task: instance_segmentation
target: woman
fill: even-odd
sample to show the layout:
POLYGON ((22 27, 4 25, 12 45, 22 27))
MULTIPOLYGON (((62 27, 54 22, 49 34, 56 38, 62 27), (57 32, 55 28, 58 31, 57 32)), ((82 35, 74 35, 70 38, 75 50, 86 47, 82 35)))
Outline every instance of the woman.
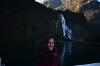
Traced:
POLYGON ((52 36, 47 36, 41 40, 37 48, 38 48, 37 52, 37 56, 36 61, 37 59, 36 64, 36 66, 59 66, 58 62, 59 64, 56 52, 56 49, 54 39, 52 36))

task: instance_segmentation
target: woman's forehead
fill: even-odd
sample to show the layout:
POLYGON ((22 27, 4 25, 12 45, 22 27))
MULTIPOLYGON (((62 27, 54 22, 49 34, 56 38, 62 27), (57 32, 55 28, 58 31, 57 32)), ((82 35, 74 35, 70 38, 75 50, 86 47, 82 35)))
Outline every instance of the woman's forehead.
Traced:
POLYGON ((54 40, 54 38, 50 38, 49 40, 54 40))
POLYGON ((54 41, 54 39, 52 38, 50 38, 49 41, 54 41))

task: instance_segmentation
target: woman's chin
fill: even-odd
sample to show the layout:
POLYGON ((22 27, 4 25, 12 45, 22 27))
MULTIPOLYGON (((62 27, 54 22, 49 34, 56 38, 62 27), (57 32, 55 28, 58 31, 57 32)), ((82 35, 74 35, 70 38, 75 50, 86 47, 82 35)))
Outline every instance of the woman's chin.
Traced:
POLYGON ((52 48, 48 49, 51 51, 54 49, 52 48))

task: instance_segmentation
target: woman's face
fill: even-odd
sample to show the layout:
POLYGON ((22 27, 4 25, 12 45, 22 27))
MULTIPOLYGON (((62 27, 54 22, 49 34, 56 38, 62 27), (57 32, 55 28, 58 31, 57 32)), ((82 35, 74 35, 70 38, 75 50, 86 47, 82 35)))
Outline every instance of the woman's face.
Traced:
POLYGON ((54 39, 52 38, 50 38, 48 42, 48 49, 52 51, 54 48, 54 39))

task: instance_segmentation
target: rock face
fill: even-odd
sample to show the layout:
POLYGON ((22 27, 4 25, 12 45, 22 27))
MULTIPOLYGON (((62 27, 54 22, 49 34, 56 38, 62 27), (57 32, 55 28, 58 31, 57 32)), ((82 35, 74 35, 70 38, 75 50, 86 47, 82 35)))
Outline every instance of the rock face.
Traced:
POLYGON ((88 24, 87 22, 88 26, 89 33, 90 39, 92 39, 93 41, 97 40, 96 41, 100 40, 100 34, 99 36, 100 30, 99 32, 100 28, 100 17, 99 19, 100 15, 100 2, 99 2, 96 0, 85 0, 81 1, 81 8, 80 9, 81 11, 84 15, 87 20, 88 24))
POLYGON ((35 0, 35 1, 40 3, 46 6, 54 9, 60 6, 61 6, 62 2, 61 0, 35 0))
POLYGON ((48 7, 52 8, 56 10, 61 10, 66 11, 64 10, 68 9, 74 12, 80 11, 79 10, 80 0, 73 0, 75 1, 71 0, 42 0, 42 2, 38 1, 40 0, 35 0, 38 2, 48 7))
POLYGON ((87 21, 86 21, 87 23, 87 27, 86 27, 88 30, 90 36, 94 36, 95 37, 99 36, 100 30, 99 32, 100 26, 99 28, 100 24, 100 17, 99 19, 100 15, 100 2, 99 2, 96 0, 51 0, 53 1, 49 0, 45 0, 47 1, 43 1, 45 2, 41 4, 44 4, 46 6, 56 10, 59 10, 66 11, 66 9, 67 9, 73 12, 78 12, 83 13, 87 21))
POLYGON ((67 9, 73 12, 79 12, 80 2, 80 0, 62 0, 62 5, 59 7, 55 9, 62 10, 63 10, 63 11, 67 9))
MULTIPOLYGON (((89 22, 95 18, 98 18, 100 14, 100 3, 97 1, 93 0, 89 0, 85 2, 83 2, 85 3, 81 2, 81 12, 84 13, 85 17, 86 17, 88 22, 89 22), (97 16, 97 14, 98 14, 98 15, 97 16)), ((99 19, 98 21, 100 21, 99 19)))

